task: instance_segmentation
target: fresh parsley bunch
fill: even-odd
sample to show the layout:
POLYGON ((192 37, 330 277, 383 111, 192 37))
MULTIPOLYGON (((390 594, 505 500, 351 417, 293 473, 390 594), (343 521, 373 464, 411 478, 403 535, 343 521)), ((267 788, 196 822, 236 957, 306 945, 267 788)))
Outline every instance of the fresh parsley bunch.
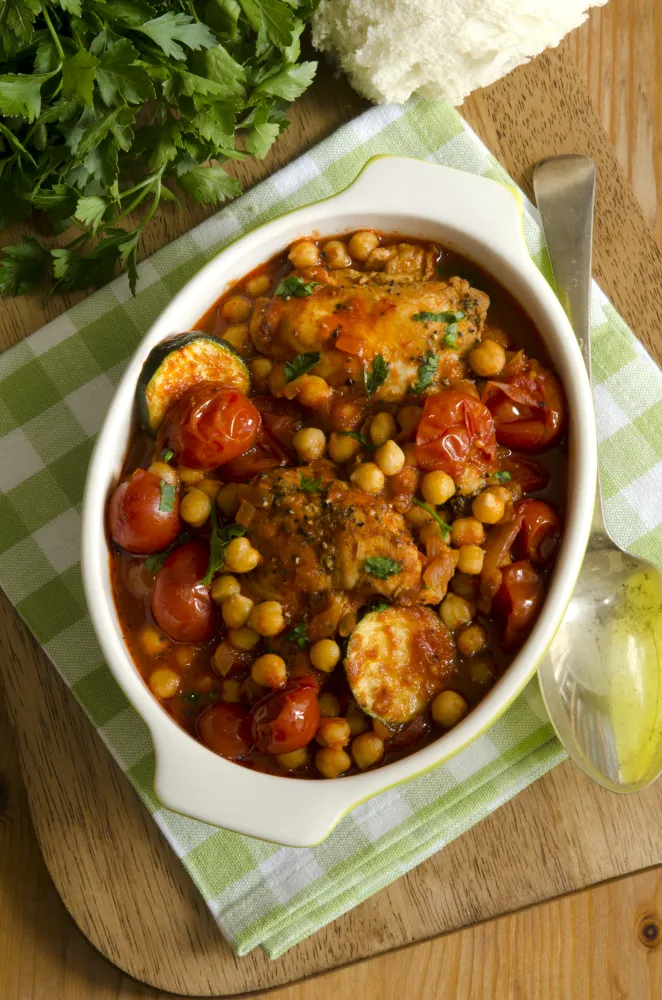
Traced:
POLYGON ((60 248, 49 250, 33 236, 5 249, 0 266, 0 293, 24 294, 54 275, 56 288, 71 289, 102 285, 112 277, 118 261, 128 269, 132 292, 136 283, 136 252, 140 235, 162 199, 177 200, 176 187, 205 205, 225 201, 240 193, 240 183, 229 177, 221 164, 250 155, 262 158, 287 124, 286 107, 311 84, 317 64, 300 61, 300 35, 318 0, 108 0, 0 0, 0 228, 42 212, 54 234, 76 227, 77 236, 60 248), (125 230, 122 222, 140 206, 146 209, 138 226, 125 230))

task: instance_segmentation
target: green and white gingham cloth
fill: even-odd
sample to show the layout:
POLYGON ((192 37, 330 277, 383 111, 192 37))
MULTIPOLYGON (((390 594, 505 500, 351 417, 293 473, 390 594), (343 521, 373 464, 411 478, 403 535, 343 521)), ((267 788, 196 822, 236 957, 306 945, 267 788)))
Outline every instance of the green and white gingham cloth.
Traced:
MULTIPOLYGON (((372 109, 210 219, 140 265, 137 297, 131 298, 125 276, 102 289, 0 357, 0 584, 66 681, 192 877, 232 947, 242 956, 259 944, 274 958, 445 846, 563 759, 564 753, 553 734, 535 680, 491 730, 442 767, 366 802, 348 815, 322 844, 310 849, 287 849, 205 825, 163 809, 153 796, 153 751, 146 727, 127 702, 104 663, 86 611, 79 565, 80 506, 89 456, 113 390, 137 343, 177 290, 229 241, 264 221, 337 192, 349 184, 370 157, 380 153, 404 154, 506 181, 507 175, 454 110, 444 104, 421 101, 372 109)), ((619 541, 662 566, 662 376, 598 288, 593 288, 592 330, 601 469, 609 523, 619 541)), ((527 208, 524 231, 534 260, 549 275, 541 232, 527 208)))

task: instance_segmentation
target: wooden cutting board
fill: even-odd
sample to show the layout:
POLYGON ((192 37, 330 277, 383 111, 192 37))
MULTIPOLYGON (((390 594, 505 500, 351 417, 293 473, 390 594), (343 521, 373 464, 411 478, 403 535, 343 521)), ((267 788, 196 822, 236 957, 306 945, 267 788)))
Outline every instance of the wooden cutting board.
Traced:
MULTIPOLYGON (((658 863, 662 858, 659 818, 662 808, 662 784, 631 798, 613 796, 591 784, 571 764, 562 765, 436 856, 272 963, 259 950, 240 960, 233 956, 186 874, 50 664, 3 597, 0 607, 4 682, 34 824, 49 871, 65 903, 82 932, 108 958, 137 979, 166 990, 189 995, 231 995, 290 982, 658 863)), ((520 184, 527 190, 531 164, 544 157, 566 151, 589 153, 598 166, 595 271, 600 283, 655 357, 662 355, 662 258, 573 68, 553 51, 471 99, 463 109, 464 116, 520 184)), ((265 164, 240 165, 236 173, 248 184, 288 161, 362 109, 362 102, 342 83, 325 74, 297 108, 292 128, 265 164)), ((67 302, 34 299, 7 302, 0 320, 0 337, 6 347, 60 311, 67 302)), ((166 208, 152 233, 150 252, 200 220, 204 210, 194 208, 179 218, 166 208)))

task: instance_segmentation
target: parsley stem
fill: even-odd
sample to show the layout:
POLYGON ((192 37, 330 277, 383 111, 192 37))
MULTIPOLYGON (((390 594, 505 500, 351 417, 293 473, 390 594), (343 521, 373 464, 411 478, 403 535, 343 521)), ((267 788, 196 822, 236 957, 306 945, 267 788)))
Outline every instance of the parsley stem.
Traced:
POLYGON ((56 31, 55 30, 49 15, 46 4, 43 0, 41 0, 40 7, 60 60, 62 63, 65 59, 65 54, 56 31))

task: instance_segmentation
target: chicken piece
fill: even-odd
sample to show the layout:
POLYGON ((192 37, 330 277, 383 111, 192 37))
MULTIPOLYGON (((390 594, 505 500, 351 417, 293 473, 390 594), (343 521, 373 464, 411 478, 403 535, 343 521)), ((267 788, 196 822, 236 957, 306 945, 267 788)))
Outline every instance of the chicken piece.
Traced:
POLYGON ((331 463, 320 461, 310 466, 275 470, 258 476, 250 485, 242 488, 243 501, 254 509, 246 535, 263 558, 257 568, 241 580, 254 601, 279 600, 290 615, 296 615, 313 606, 319 597, 337 591, 351 592, 351 598, 359 604, 367 603, 373 595, 382 595, 406 604, 439 602, 440 597, 423 585, 422 574, 426 559, 417 547, 403 517, 382 498, 369 495, 334 478, 335 470, 331 463), (387 563, 370 564, 365 561, 375 558, 392 561, 387 563))
POLYGON ((438 357, 438 364, 426 392, 438 391, 442 379, 458 380, 467 375, 466 357, 481 337, 489 300, 486 294, 471 287, 466 280, 454 276, 448 281, 434 280, 397 283, 391 278, 385 285, 372 280, 361 284, 366 275, 362 274, 360 280, 338 286, 320 285, 307 297, 258 299, 250 327, 251 336, 257 349, 268 356, 289 361, 299 354, 319 350, 321 358, 314 372, 338 388, 362 377, 362 372, 371 370, 375 357, 380 354, 389 366, 386 379, 374 396, 388 403, 402 401, 418 379, 420 367, 431 353, 438 357), (456 323, 451 314, 464 314, 456 323))

